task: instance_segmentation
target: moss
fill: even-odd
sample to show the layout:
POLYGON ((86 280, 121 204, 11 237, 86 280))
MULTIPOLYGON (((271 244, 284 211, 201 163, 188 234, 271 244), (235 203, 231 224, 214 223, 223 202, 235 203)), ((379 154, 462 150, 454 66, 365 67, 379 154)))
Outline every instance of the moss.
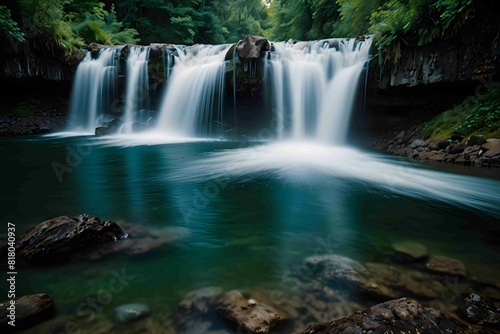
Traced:
POLYGON ((472 98, 439 115, 422 126, 422 131, 426 139, 430 141, 447 140, 456 135, 464 137, 464 142, 470 135, 478 135, 482 136, 486 139, 491 138, 500 138, 500 86, 488 94, 472 98))

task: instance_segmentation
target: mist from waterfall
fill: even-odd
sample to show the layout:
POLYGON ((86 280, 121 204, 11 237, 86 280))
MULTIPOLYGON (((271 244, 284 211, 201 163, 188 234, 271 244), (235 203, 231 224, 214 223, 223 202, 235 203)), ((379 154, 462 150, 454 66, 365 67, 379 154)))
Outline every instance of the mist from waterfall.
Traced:
POLYGON ((149 47, 131 46, 127 60, 126 75, 125 111, 123 132, 132 132, 134 122, 143 122, 148 121, 140 115, 144 110, 149 108, 149 85, 148 64, 150 48, 149 47))
POLYGON ((297 140, 309 139, 324 143, 339 145, 344 143, 357 91, 360 75, 367 61, 372 37, 368 36, 363 42, 353 39, 336 39, 295 43, 274 43, 274 50, 267 53, 264 60, 265 89, 270 91, 267 103, 273 114, 275 129, 278 138, 287 138, 297 140))
POLYGON ((156 131, 174 137, 192 137, 214 135, 221 131, 222 127, 225 98, 225 57, 230 45, 195 45, 190 47, 176 47, 177 53, 172 71, 169 78, 165 95, 162 101, 158 116, 156 131))
POLYGON ((106 47, 99 50, 98 54, 94 58, 90 51, 85 51, 85 57, 78 65, 73 83, 67 130, 78 132, 89 132, 94 133, 95 128, 100 125, 104 114, 111 112, 114 105, 114 101, 116 96, 116 89, 118 66, 119 49, 110 47, 106 47))

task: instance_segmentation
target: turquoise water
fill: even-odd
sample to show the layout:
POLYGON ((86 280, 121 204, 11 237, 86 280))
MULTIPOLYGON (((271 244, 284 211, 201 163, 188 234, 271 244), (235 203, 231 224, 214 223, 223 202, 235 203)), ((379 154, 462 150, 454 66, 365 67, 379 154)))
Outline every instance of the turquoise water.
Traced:
MULTIPOLYGON (((28 331, 32 333, 53 331, 77 315, 77 306, 106 288, 115 270, 125 270, 134 279, 97 313, 100 320, 112 319, 114 306, 139 301, 151 306, 153 314, 149 321, 164 321, 163 328, 169 328, 177 305, 188 292, 200 288, 217 286, 227 290, 265 291, 288 288, 282 275, 311 255, 337 253, 361 261, 390 263, 391 243, 400 240, 413 240, 426 246, 431 255, 445 255, 460 259, 491 282, 500 282, 500 260, 499 225, 500 181, 490 178, 480 178, 451 171, 442 173, 416 164, 409 165, 396 159, 372 154, 344 152, 331 161, 326 158, 337 153, 324 150, 311 157, 311 151, 265 151, 263 144, 215 141, 180 143, 131 143, 125 140, 110 141, 88 137, 25 137, 0 140, 2 156, 2 186, 0 190, 0 221, 15 223, 19 235, 40 222, 61 215, 75 215, 86 213, 105 219, 142 225, 161 234, 181 234, 175 242, 144 255, 132 257, 120 254, 95 262, 81 262, 58 267, 26 269, 18 272, 17 294, 46 293, 54 298, 58 312, 56 318, 28 331), (439 197, 448 192, 454 193, 448 198, 439 197), (68 152, 77 154, 67 161, 68 152), (437 180, 454 187, 447 189, 437 180), (239 163, 237 170, 229 165, 239 163)), ((122 331, 118 326, 102 332, 122 331)))

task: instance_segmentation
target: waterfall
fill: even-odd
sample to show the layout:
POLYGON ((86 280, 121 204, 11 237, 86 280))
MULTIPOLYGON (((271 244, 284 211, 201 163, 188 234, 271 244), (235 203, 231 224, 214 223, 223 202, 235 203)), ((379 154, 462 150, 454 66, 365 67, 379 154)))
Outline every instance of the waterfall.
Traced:
POLYGON ((96 127, 100 125, 102 117, 105 113, 110 113, 116 96, 116 88, 118 61, 119 52, 117 48, 104 48, 99 50, 98 54, 94 58, 91 52, 85 51, 86 55, 77 68, 75 75, 71 96, 68 127, 68 131, 78 131, 93 132, 96 127))
POLYGON ((295 44, 283 43, 274 43, 274 52, 268 52, 264 61, 266 91, 271 91, 270 97, 267 102, 271 107, 275 121, 276 138, 309 139, 332 144, 340 144, 344 143, 352 109, 356 94, 360 74, 367 59, 371 43, 371 36, 364 41, 357 41, 353 39, 335 39, 319 41, 301 42, 295 44))
POLYGON ((165 95, 163 98, 159 112, 159 117, 156 129, 170 136, 190 137, 214 134, 221 130, 223 108, 224 104, 225 72, 225 55, 231 45, 195 45, 190 47, 176 47, 178 52, 175 58, 175 64, 170 75, 165 95))
POLYGON ((122 131, 127 132, 132 132, 134 122, 144 122, 147 120, 140 116, 140 112, 149 107, 149 86, 148 63, 150 47, 131 46, 129 52, 128 58, 127 58, 125 107, 124 128, 122 131))

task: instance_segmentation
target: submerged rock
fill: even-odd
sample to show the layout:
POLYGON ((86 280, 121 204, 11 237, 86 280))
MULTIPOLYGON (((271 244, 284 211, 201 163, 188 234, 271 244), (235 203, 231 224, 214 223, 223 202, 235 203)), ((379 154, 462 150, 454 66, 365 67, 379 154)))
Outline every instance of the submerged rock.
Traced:
POLYGON ((411 241, 403 241, 397 242, 392 244, 393 249, 396 251, 397 259, 403 262, 421 260, 427 257, 428 253, 427 249, 424 245, 411 241))
POLYGON ((178 334, 195 334, 199 333, 216 334, 218 330, 215 321, 218 317, 215 309, 216 299, 222 294, 223 290, 217 287, 210 287, 193 291, 186 295, 183 300, 179 303, 175 319, 175 325, 178 334))
POLYGON ((240 291, 231 291, 222 295, 218 299, 216 309, 221 316, 233 323, 241 330, 246 333, 269 333, 272 328, 279 324, 279 323, 290 319, 291 318, 285 312, 267 304, 260 303, 255 300, 246 298, 240 291))
POLYGON ((500 313, 498 309, 490 302, 486 300, 479 295, 472 292, 468 297, 466 297, 463 304, 457 310, 459 314, 463 319, 468 321, 472 323, 483 325, 500 329, 500 313))
POLYGON ((119 306, 115 308, 115 318, 117 322, 122 323, 129 323, 147 316, 151 313, 149 306, 142 304, 134 303, 136 304, 128 304, 119 306))
POLYGON ((435 256, 430 259, 426 264, 426 266, 430 271, 442 274, 446 274, 455 276, 459 276, 466 277, 467 271, 465 265, 462 261, 455 259, 443 256, 435 256))
POLYGON ((470 327, 447 314, 437 310, 425 308, 416 301, 408 298, 400 298, 402 299, 388 301, 374 306, 367 310, 355 314, 349 317, 326 323, 317 324, 309 327, 301 334, 316 334, 379 333, 398 333, 417 334, 419 333, 432 334, 452 333, 457 334, 467 334, 471 333, 470 327))
POLYGON ((392 299, 410 295, 424 299, 440 298, 444 287, 441 283, 433 279, 433 277, 425 273, 417 271, 404 269, 384 264, 374 263, 363 264, 348 258, 337 255, 323 255, 310 257, 306 259, 306 265, 310 270, 310 274, 314 276, 327 286, 338 286, 350 289, 362 296, 384 300, 392 299))
POLYGON ((74 217, 68 216, 61 216, 42 222, 17 239, 16 244, 17 255, 28 263, 35 264, 55 263, 65 261, 74 255, 83 253, 99 245, 125 238, 128 235, 115 223, 108 220, 103 220, 86 214, 82 214, 74 217))
POLYGON ((14 328, 19 329, 25 329, 33 326, 43 321, 50 319, 54 314, 54 303, 51 297, 45 294, 35 294, 21 297, 15 299, 15 310, 13 314, 9 308, 12 305, 10 300, 5 300, 0 303, 0 330, 4 333, 14 328), (13 327, 7 323, 14 319, 15 319, 15 327, 13 327), (8 316, 14 314, 14 318, 8 316))

